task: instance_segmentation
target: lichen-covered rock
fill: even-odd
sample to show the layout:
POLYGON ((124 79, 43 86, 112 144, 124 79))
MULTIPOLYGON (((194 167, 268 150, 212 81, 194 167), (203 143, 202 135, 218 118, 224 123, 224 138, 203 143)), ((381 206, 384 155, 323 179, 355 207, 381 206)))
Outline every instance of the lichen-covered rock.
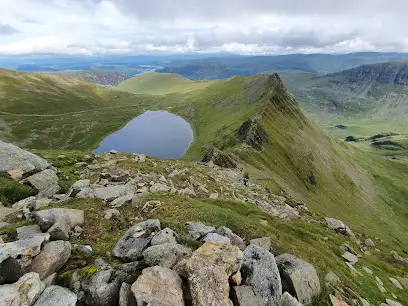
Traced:
POLYGON ((137 306, 135 297, 132 291, 131 290, 131 285, 130 285, 126 283, 122 283, 119 293, 119 306, 137 306))
POLYGON ((231 292, 231 297, 232 301, 235 306, 264 306, 264 304, 262 298, 258 296, 256 296, 251 286, 233 286, 231 292))
POLYGON ((185 246, 179 244, 169 243, 148 247, 143 253, 144 261, 150 266, 160 266, 164 267, 171 268, 181 260, 191 255, 193 250, 185 246))
POLYGON ((174 231, 169 228, 165 228, 158 233, 152 238, 151 243, 152 246, 158 245, 166 243, 177 243, 176 239, 177 235, 174 231))
POLYGON ((250 245, 256 245, 264 249, 269 252, 271 248, 271 241, 270 237, 264 237, 262 238, 258 238, 250 240, 250 245))
POLYGON ((115 276, 115 272, 113 269, 107 268, 109 269, 97 271, 91 278, 87 288, 89 295, 87 299, 90 305, 106 306, 115 305, 118 303, 119 296, 119 292, 122 282, 115 276))
POLYGON ((302 304, 295 298, 291 296, 288 292, 284 292, 282 296, 281 303, 281 305, 279 306, 302 306, 302 304))
POLYGON ((329 229, 331 229, 337 232, 347 236, 354 236, 353 232, 351 230, 343 221, 331 218, 325 218, 325 223, 329 229))
POLYGON ((183 292, 182 287, 182 281, 176 272, 164 267, 160 267, 156 266, 143 270, 143 274, 132 284, 131 289, 134 294, 138 306, 146 305, 159 306, 184 306, 183 292))
POLYGON ((27 305, 28 306, 33 305, 45 288, 45 285, 41 281, 37 273, 27 273, 20 278, 16 283, 8 285, 4 285, 0 286, 0 305, 11 306, 27 305))
POLYGON ((215 227, 203 225, 205 224, 198 222, 186 222, 186 224, 185 224, 189 230, 189 232, 192 238, 197 240, 203 236, 207 234, 215 231, 215 227))
POLYGON ((261 298, 264 306, 275 305, 279 305, 282 294, 282 288, 280 275, 274 256, 263 248, 255 245, 249 245, 244 251, 244 258, 241 271, 244 284, 252 287, 255 293, 255 295, 261 298))
POLYGON ((246 246, 244 240, 233 232, 232 230, 226 227, 222 226, 222 227, 217 228, 216 232, 221 235, 229 238, 232 244, 238 247, 242 250, 244 250, 246 246))
POLYGON ((35 306, 75 306, 77 301, 77 297, 74 293, 67 289, 56 285, 53 285, 46 288, 40 297, 34 305, 35 306))
POLYGON ((24 181, 34 187, 39 191, 38 196, 45 197, 51 197, 55 194, 60 190, 58 183, 58 177, 55 172, 51 169, 46 169, 25 179, 24 181))
POLYGON ((161 230, 160 221, 158 220, 146 220, 135 225, 128 230, 124 235, 117 243, 113 250, 113 255, 116 257, 125 261, 136 261, 141 258, 143 252, 150 244, 152 237, 151 232, 157 232, 161 230))
POLYGON ((209 233, 205 235, 205 236, 202 240, 206 242, 214 242, 227 243, 231 243, 231 241, 229 238, 216 233, 209 233))
POLYGON ((281 275, 284 291, 288 291, 293 296, 297 298, 301 303, 306 305, 311 303, 313 298, 319 295, 321 291, 320 282, 315 268, 309 263, 291 254, 283 254, 276 257, 276 261, 281 275))
POLYGON ((229 306, 229 277, 240 269, 242 262, 243 255, 241 250, 237 247, 230 244, 220 243, 206 243, 195 251, 190 258, 181 261, 173 269, 187 278, 192 298, 193 305, 212 305, 229 306))
POLYGON ((71 246, 70 242, 66 241, 53 241, 46 244, 39 255, 34 258, 29 268, 33 272, 39 273, 41 280, 57 271, 67 262, 71 255, 71 246))

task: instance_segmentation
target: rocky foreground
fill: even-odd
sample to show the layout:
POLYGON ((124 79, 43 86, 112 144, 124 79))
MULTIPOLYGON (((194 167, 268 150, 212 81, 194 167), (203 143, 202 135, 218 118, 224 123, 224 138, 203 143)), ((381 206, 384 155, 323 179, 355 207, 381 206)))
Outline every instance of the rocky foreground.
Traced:
MULTIPOLYGON (((236 170, 219 168, 211 162, 189 168, 180 168, 176 161, 172 167, 162 169, 143 155, 124 156, 114 152, 97 156, 86 155, 74 163, 73 168, 79 179, 68 188, 60 188, 61 173, 46 160, 12 145, 0 142, 0 172, 8 172, 9 178, 36 190, 37 194, 0 208, 0 227, 13 229, 0 238, 0 305, 158 305, 277 306, 319 305, 323 294, 334 305, 369 305, 370 296, 362 297, 342 286, 340 278, 332 271, 321 277, 312 264, 292 254, 276 251, 269 236, 247 240, 234 233, 230 228, 193 221, 180 224, 181 231, 169 227, 158 219, 146 219, 142 217, 160 208, 163 203, 159 200, 144 201, 144 196, 155 194, 174 194, 189 198, 218 199, 249 203, 268 214, 287 222, 294 220, 328 228, 350 240, 340 246, 341 255, 351 275, 369 274, 381 294, 387 294, 384 282, 366 265, 361 273, 356 267, 360 259, 376 251, 374 241, 368 237, 361 242, 361 237, 340 220, 319 217, 302 204, 271 193, 264 186, 251 182, 246 188, 239 180, 241 173, 236 170), (87 232, 87 224, 122 223, 123 207, 140 212, 123 235, 119 234, 104 258, 96 256, 96 245, 76 243, 84 236, 104 234, 87 232), (95 219, 87 207, 71 208, 67 207, 72 199, 97 199, 101 201, 102 219, 95 219), (143 165, 149 162, 153 167, 139 167, 133 171, 119 166, 121 162, 143 165), (351 243, 359 247, 357 252, 351 243)), ((401 292, 408 286, 408 278, 389 275, 389 282, 401 292)), ((390 293, 382 305, 402 305, 395 294, 390 293)), ((392 257, 401 265, 408 265, 408 259, 394 252, 392 257)), ((61 154, 58 159, 63 161, 69 158, 61 154)), ((115 231, 115 227, 111 225, 105 231, 115 231)), ((265 226, 270 226, 266 220, 259 220, 265 226)))

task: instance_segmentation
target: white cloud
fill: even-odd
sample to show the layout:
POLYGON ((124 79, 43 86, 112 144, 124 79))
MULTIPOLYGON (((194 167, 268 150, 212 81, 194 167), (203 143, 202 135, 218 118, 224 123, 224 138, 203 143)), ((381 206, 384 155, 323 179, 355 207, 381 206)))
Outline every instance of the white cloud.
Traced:
POLYGON ((386 51, 408 51, 408 35, 405 30, 408 23, 404 14, 408 9, 408 2, 401 0, 364 0, 360 1, 350 0, 285 0, 231 0, 227 1, 211 0, 152 0, 146 1, 128 0, 0 0, 0 54, 73 54, 88 55, 111 54, 210 52, 263 53, 386 51))

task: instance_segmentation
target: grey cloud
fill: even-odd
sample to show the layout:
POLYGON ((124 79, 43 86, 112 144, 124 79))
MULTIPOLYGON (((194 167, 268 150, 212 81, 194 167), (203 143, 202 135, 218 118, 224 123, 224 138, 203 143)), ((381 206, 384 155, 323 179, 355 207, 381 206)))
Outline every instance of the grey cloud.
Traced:
POLYGON ((13 27, 7 24, 1 24, 0 22, 0 35, 10 35, 14 34, 19 33, 19 31, 13 27))

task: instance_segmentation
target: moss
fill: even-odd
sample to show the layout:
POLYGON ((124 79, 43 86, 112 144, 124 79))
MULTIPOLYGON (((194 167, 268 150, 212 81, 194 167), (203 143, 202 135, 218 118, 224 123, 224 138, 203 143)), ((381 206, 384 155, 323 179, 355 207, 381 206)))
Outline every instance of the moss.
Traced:
POLYGON ((83 278, 88 279, 90 278, 97 272, 101 269, 101 267, 95 266, 87 266, 77 271, 79 272, 79 273, 83 278))
POLYGON ((0 202, 6 206, 10 206, 15 203, 21 200, 26 198, 37 194, 39 192, 36 189, 19 183, 8 177, 8 174, 4 172, 0 172, 0 202))

